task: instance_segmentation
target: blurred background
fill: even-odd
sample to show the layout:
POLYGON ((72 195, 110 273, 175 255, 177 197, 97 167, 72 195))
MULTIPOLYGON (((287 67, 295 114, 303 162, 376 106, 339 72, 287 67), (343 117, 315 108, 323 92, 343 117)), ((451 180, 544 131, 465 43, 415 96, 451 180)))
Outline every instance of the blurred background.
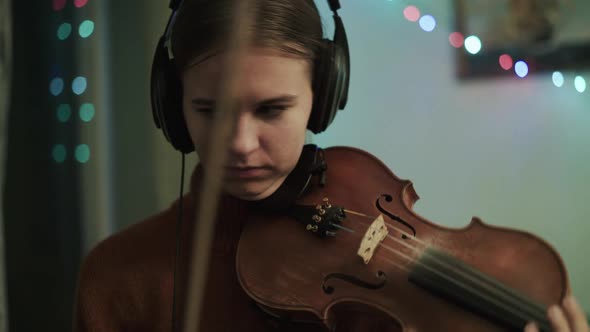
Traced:
MULTIPOLYGON (((521 229, 541 236, 559 251, 567 266, 573 290, 586 310, 590 312, 590 203, 590 100, 587 44, 590 40, 590 2, 583 0, 498 0, 448 1, 414 0, 341 0, 343 17, 351 45, 352 73, 351 90, 348 107, 339 113, 328 131, 309 139, 322 147, 345 145, 363 148, 383 160, 399 177, 412 180, 420 197, 414 211, 432 221, 449 227, 465 227, 474 215, 490 224, 521 229)), ((104 0, 66 0, 20 1, 0 0, 0 178, 2 182, 0 244, 0 331, 70 331, 77 274, 82 259, 98 241, 169 206, 177 197, 180 178, 180 155, 171 148, 153 124, 149 101, 149 77, 153 50, 169 15, 167 0, 118 1, 104 0)), ((329 37, 332 32, 332 20, 325 0, 317 0, 329 37)), ((189 155, 187 175, 198 160, 196 156, 189 155)))

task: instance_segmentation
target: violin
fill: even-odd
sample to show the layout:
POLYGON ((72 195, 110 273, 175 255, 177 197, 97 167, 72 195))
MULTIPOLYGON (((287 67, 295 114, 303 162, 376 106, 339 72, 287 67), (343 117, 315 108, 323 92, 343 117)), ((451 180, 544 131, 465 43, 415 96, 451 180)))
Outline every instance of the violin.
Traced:
POLYGON ((378 159, 365 151, 348 147, 334 147, 321 151, 323 168, 319 177, 311 175, 306 187, 289 207, 273 210, 257 209, 249 216, 239 242, 236 260, 238 278, 245 292, 267 311, 282 319, 321 324, 332 331, 343 314, 352 310, 376 312, 387 317, 403 331, 491 331, 522 330, 528 322, 535 321, 542 331, 552 331, 545 314, 549 305, 560 302, 569 292, 568 276, 563 262, 558 253, 544 240, 528 232, 487 225, 474 216, 469 225, 461 229, 443 227, 423 218, 413 211, 412 207, 419 198, 410 181, 400 179, 378 159))

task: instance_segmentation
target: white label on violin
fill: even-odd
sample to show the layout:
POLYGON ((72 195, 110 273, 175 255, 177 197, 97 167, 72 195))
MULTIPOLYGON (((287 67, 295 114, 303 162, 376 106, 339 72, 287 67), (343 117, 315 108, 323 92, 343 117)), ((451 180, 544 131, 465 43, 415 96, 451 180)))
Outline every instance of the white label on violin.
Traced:
POLYGON ((363 260, 365 264, 368 264, 373 255, 374 252, 377 247, 388 234, 388 230, 384 222, 383 216, 381 213, 372 223, 367 230, 362 240, 359 248, 357 253, 363 260))

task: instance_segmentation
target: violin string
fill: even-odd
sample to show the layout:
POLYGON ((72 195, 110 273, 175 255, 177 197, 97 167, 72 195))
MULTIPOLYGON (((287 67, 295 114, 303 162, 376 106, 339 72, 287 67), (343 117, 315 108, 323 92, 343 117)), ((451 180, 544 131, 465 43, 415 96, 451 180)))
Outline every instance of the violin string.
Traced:
MULTIPOLYGON (((451 272, 448 274, 425 264, 422 261, 407 257, 412 263, 417 264, 440 276, 447 280, 452 281, 457 285, 461 287, 466 287, 468 283, 462 282, 458 282, 451 276, 454 274, 459 276, 474 284, 475 289, 470 288, 477 295, 482 296, 482 292, 476 291, 478 289, 483 289, 491 292, 491 296, 495 295, 511 306, 508 307, 504 305, 503 307, 509 309, 514 308, 523 309, 524 313, 536 318, 544 319, 545 308, 542 307, 524 298, 520 298, 511 289, 504 287, 496 281, 482 273, 478 274, 473 271, 456 268, 447 261, 435 257, 427 251, 423 251, 423 254, 430 256, 442 266, 451 272)), ((432 248, 436 251, 442 252, 439 247, 425 244, 425 242, 412 236, 398 227, 388 224, 386 225, 392 228, 427 248, 432 248)), ((421 252, 414 246, 412 246, 405 241, 391 235, 387 237, 419 254, 421 252)), ((399 255, 399 252, 385 244, 381 243, 388 250, 399 255)))
MULTIPOLYGON (((539 322, 545 321, 545 308, 523 298, 519 298, 512 290, 504 287, 499 287, 498 282, 482 274, 476 274, 472 271, 457 268, 443 260, 434 257, 435 261, 452 272, 472 282, 475 288, 469 286, 467 283, 456 280, 449 274, 425 264, 420 260, 411 257, 398 251, 383 243, 380 243, 385 249, 403 258, 407 259, 412 263, 417 264, 447 280, 452 282, 461 287, 468 288, 477 295, 485 298, 498 305, 527 320, 532 317, 536 320, 541 319, 539 322), (487 289, 491 294, 487 296, 477 290, 482 288, 487 289), (513 308, 521 309, 521 311, 514 312, 513 308), (503 303, 508 301, 509 306, 503 303), (498 303, 498 300, 504 302, 498 303), (496 294, 496 298, 492 297, 496 294)), ((396 226, 386 223, 387 227, 391 228, 426 248, 432 248, 435 250, 440 250, 435 246, 429 245, 422 240, 417 238, 396 226)), ((391 235, 387 235, 387 237, 417 253, 420 254, 421 250, 417 246, 413 246, 406 242, 391 235)), ((344 210, 347 212, 365 218, 374 218, 368 215, 358 212, 350 210, 344 210)), ((367 226, 367 224, 361 221, 363 225, 367 226)), ((428 254, 425 250, 421 252, 428 254)))
MULTIPOLYGON (((446 281, 469 291, 479 297, 488 301, 498 307, 501 307, 520 317, 524 320, 535 319, 544 319, 544 310, 538 311, 536 308, 527 306, 528 302, 518 298, 511 293, 507 292, 507 289, 498 288, 497 284, 482 282, 478 279, 478 275, 472 273, 468 270, 457 269, 447 263, 446 261, 434 258, 440 264, 451 270, 450 273, 423 262, 423 260, 417 260, 381 242, 380 246, 389 251, 437 275, 446 281), (460 275, 460 278, 453 277, 454 274, 460 275), (504 292, 497 292, 499 290, 504 292)), ((401 244, 410 248, 412 247, 398 239, 393 239, 401 244)), ((425 255, 433 256, 427 252, 424 252, 425 255)), ((390 263, 392 261, 386 258, 390 263)))
MULTIPOLYGON (((538 315, 532 314, 527 314, 516 312, 514 313, 519 316, 519 318, 525 321, 535 320, 540 327, 545 331, 549 331, 550 329, 548 323, 542 313, 538 315)), ((383 260, 406 273, 410 274, 412 272, 410 268, 395 261, 389 258, 385 257, 379 257, 383 260)), ((430 267, 425 266, 426 269, 430 267)), ((497 301, 495 305, 498 305, 497 301)), ((450 279, 453 280, 455 279, 450 279)))

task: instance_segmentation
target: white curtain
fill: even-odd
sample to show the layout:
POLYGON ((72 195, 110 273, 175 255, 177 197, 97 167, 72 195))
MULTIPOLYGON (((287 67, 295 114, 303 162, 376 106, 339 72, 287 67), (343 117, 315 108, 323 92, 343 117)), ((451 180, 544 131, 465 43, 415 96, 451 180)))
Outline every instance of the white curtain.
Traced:
POLYGON ((3 209, 2 205, 3 199, 2 195, 4 186, 5 160, 6 133, 7 119, 10 96, 11 57, 11 48, 12 44, 11 33, 11 13, 10 0, 0 0, 0 190, 0 229, 0 331, 7 331, 8 325, 8 320, 6 304, 7 302, 5 289, 4 238, 3 229, 4 231, 3 209))

